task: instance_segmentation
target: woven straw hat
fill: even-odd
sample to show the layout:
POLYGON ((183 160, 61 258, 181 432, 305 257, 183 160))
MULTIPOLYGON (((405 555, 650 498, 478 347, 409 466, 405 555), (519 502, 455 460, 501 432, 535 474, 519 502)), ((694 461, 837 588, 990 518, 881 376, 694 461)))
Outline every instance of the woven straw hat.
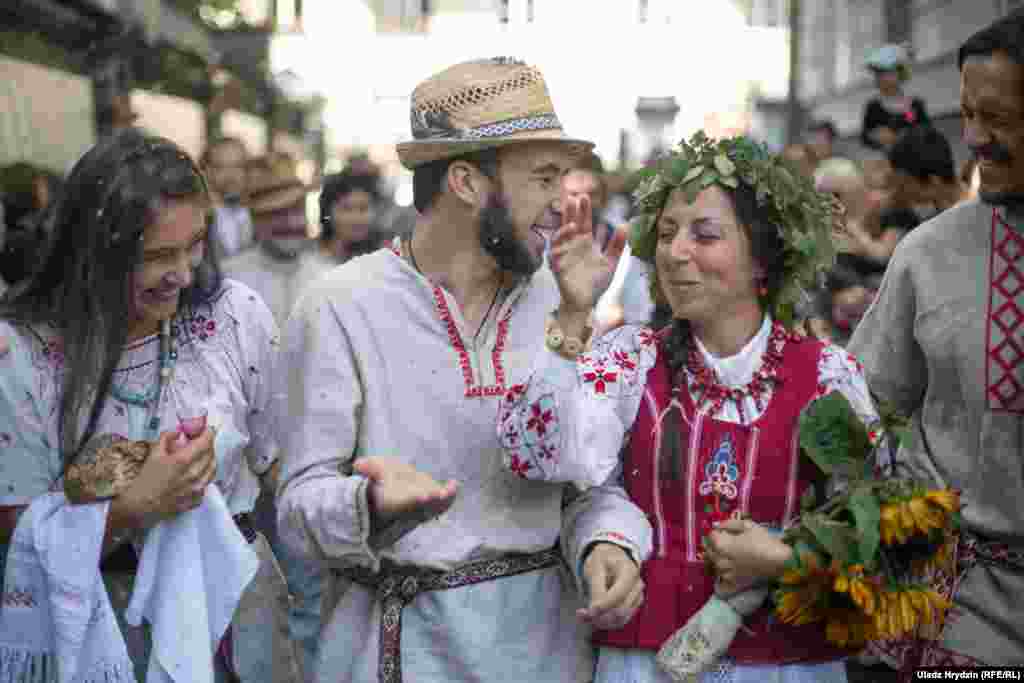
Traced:
POLYGON ((306 236, 308 232, 306 213, 306 196, 313 188, 307 186, 287 167, 275 165, 265 158, 259 158, 250 163, 248 171, 249 181, 249 207, 257 241, 277 237, 291 237, 306 236))
POLYGON ((542 140, 551 140, 573 145, 575 154, 582 154, 595 146, 591 142, 567 137, 557 117, 541 72, 515 59, 501 57, 460 63, 432 76, 417 86, 411 97, 411 126, 414 139, 397 145, 398 158, 408 170, 430 162, 514 143, 542 140))

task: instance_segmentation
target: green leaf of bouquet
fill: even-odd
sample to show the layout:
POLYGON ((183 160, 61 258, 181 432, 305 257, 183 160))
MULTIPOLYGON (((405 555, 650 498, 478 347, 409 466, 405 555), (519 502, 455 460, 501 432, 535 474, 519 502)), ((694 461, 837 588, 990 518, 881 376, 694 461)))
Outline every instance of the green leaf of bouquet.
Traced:
POLYGON ((735 164, 723 153, 719 153, 714 160, 714 164, 716 168, 722 176, 730 176, 735 172, 736 168, 735 164))
POLYGON ((800 501, 800 506, 802 511, 809 511, 813 509, 817 506, 817 497, 816 492, 813 486, 809 486, 802 495, 800 501))
POLYGON ((807 528, 828 555, 844 564, 850 564, 856 555, 858 539, 856 534, 848 525, 838 522, 828 520, 819 515, 812 515, 803 517, 801 524, 807 528))
POLYGON ((736 177, 729 175, 731 176, 722 177, 721 182, 725 185, 733 189, 737 189, 739 187, 739 183, 736 177))
POLYGON ((839 464, 853 462, 859 467, 869 452, 870 441, 866 430, 847 399, 839 392, 833 392, 814 401, 803 410, 799 419, 800 445, 815 464, 826 474, 831 475, 839 464))
POLYGON ((682 180, 682 185, 690 182, 701 175, 704 171, 704 167, 701 165, 696 165, 689 169, 685 174, 682 180))
POLYGON ((858 549, 859 561, 864 564, 871 564, 879 546, 880 538, 880 506, 877 498, 873 493, 870 487, 858 487, 852 494, 847 505, 854 518, 859 539, 858 549))

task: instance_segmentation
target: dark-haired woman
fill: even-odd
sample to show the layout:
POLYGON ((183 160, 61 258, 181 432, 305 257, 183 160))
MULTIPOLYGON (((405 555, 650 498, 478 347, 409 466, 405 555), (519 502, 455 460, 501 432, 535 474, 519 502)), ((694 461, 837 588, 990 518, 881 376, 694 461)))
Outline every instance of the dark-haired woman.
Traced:
MULTIPOLYGON (((207 185, 195 163, 172 142, 129 129, 95 146, 75 166, 53 212, 52 239, 28 286, 4 303, 0 316, 0 543, 8 544, 0 632, 0 680, 27 680, 30 672, 47 681, 59 670, 60 680, 111 681, 213 680, 234 667, 244 681, 250 669, 272 668, 271 653, 253 658, 255 647, 221 647, 215 665, 212 653, 256 571, 257 555, 264 558, 256 578, 266 573, 267 553, 246 543, 247 519, 264 478, 276 476, 276 452, 264 414, 270 398, 269 378, 277 343, 277 328, 266 306, 248 288, 222 278, 209 250, 207 185), (153 443, 139 473, 116 498, 72 505, 63 494, 62 477, 71 461, 113 435, 153 443), (184 437, 204 415, 209 426, 189 442, 184 437), (158 540, 161 548, 186 549, 147 560, 158 540)), ((249 630, 235 641, 255 641, 249 630)))
MULTIPOLYGON (((530 479, 574 482, 585 488, 617 476, 654 525, 654 551, 643 567, 644 593, 634 596, 634 610, 582 615, 600 629, 594 639, 601 649, 596 680, 602 683, 672 681, 656 664, 655 654, 707 601, 716 587, 727 595, 780 576, 792 552, 775 534, 798 514, 800 497, 809 487, 825 485, 795 446, 798 414, 811 400, 827 392, 842 391, 865 422, 877 419, 861 373, 849 354, 811 338, 793 336, 776 315, 793 307, 804 280, 829 261, 832 214, 830 201, 780 160, 743 137, 714 143, 699 137, 676 148, 638 190, 641 217, 630 240, 634 255, 653 264, 651 293, 658 304, 670 306, 674 321, 660 333, 628 325, 599 337, 590 351, 577 355, 601 262, 593 253, 587 210, 570 209, 552 248, 552 263, 563 299, 549 321, 544 354, 527 385, 511 389, 502 408, 499 429, 509 468, 530 479)), ((701 682, 843 682, 846 652, 826 642, 823 625, 790 626, 779 623, 765 606, 745 620, 718 670, 701 675, 701 682)))

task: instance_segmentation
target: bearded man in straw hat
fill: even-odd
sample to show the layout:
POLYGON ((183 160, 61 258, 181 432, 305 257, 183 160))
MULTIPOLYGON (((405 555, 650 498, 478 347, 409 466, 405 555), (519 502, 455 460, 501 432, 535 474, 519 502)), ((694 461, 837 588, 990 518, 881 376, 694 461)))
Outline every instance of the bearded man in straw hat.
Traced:
MULTIPOLYGON (((500 397, 520 389, 541 349, 546 318, 560 301, 553 275, 543 265, 546 239, 559 227, 560 178, 591 144, 564 136, 540 71, 512 59, 500 58, 458 64, 420 83, 412 95, 412 141, 397 146, 401 163, 414 171, 414 200, 420 215, 411 240, 345 263, 310 288, 297 305, 285 331, 282 385, 288 387, 278 420, 286 456, 278 502, 280 533, 286 543, 331 567, 333 584, 324 606, 325 624, 317 668, 318 681, 590 681, 594 672, 588 630, 626 622, 643 598, 638 566, 651 551, 650 524, 617 486, 594 487, 565 505, 574 492, 570 486, 539 483, 504 468, 496 428, 500 397)), ((558 431, 550 411, 540 410, 521 438, 526 448, 541 448, 544 434, 558 431)))

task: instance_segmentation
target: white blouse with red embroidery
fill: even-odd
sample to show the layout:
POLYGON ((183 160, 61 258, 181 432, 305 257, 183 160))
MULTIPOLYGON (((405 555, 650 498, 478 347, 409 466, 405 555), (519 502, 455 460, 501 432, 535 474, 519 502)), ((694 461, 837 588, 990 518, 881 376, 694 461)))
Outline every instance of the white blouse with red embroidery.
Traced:
MULTIPOLYGON (((513 386, 503 399, 497 430, 504 449, 505 467, 524 478, 551 481, 570 481, 582 488, 603 484, 619 467, 619 454, 646 393, 646 375, 657 359, 657 345, 650 329, 626 325, 597 339, 592 350, 572 362, 550 351, 541 355, 527 384, 513 386)), ((818 395, 841 391, 870 430, 879 422, 859 362, 845 350, 831 344, 822 351, 818 366, 818 395)), ((767 316, 758 332, 737 355, 716 359, 697 338, 696 345, 705 363, 728 388, 740 388, 749 383, 760 368, 767 349, 772 329, 772 320, 767 316)), ((759 402, 748 393, 740 403, 727 399, 711 418, 746 425, 760 417, 771 396, 771 384, 759 402)))

